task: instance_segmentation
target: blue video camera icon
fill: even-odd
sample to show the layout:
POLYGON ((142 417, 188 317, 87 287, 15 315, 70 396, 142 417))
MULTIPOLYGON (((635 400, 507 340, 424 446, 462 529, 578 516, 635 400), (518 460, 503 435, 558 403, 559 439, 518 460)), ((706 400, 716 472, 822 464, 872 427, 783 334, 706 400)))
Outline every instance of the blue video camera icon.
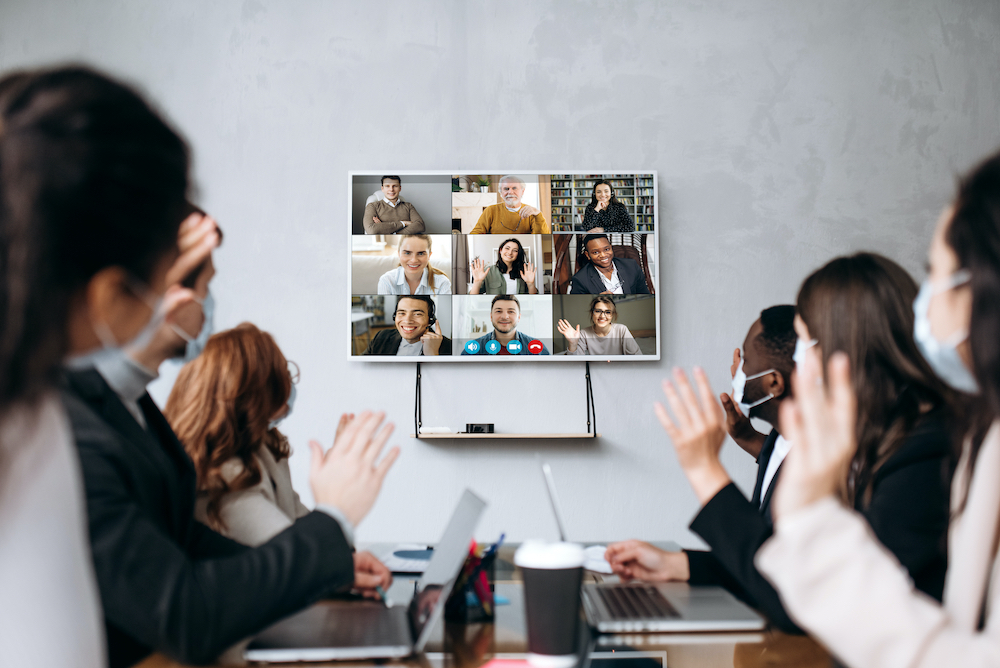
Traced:
POLYGON ((507 349, 510 354, 515 355, 519 354, 522 350, 522 343, 515 338, 507 343, 507 349))

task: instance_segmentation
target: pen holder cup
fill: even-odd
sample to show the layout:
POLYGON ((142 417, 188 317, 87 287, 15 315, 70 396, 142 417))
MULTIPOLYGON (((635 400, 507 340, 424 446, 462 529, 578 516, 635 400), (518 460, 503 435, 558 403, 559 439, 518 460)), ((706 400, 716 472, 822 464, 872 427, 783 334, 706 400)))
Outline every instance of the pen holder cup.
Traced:
POLYGON ((494 572, 495 554, 482 562, 477 558, 469 556, 453 589, 445 604, 444 617, 446 622, 461 623, 471 623, 492 622, 494 618, 494 587, 495 579, 494 572))

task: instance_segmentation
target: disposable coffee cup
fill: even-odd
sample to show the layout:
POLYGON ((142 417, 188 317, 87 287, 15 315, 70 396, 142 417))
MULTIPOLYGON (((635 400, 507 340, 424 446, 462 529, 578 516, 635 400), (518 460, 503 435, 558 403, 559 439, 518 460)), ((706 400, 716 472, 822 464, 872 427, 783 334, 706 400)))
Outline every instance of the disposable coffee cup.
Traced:
POLYGON ((528 642, 528 663, 539 668, 570 668, 578 662, 576 651, 584 557, 583 547, 573 543, 528 541, 515 552, 514 562, 522 570, 528 642))

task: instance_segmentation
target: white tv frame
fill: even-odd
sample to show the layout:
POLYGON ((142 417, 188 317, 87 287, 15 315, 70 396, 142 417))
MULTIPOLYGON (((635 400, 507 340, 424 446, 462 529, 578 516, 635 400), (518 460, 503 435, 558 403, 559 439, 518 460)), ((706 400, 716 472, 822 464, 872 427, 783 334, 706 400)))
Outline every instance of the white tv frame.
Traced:
MULTIPOLYGON (((347 233, 347 266, 348 298, 346 308, 348 359, 352 361, 378 363, 512 363, 516 364, 535 363, 560 363, 593 361, 612 362, 658 362, 661 358, 662 327, 661 318, 661 277, 663 263, 659 241, 660 221, 659 212, 658 171, 653 169, 586 169, 572 170, 562 169, 540 170, 516 169, 483 169, 468 168, 452 170, 352 170, 348 172, 347 189, 348 193, 346 225, 347 233), (519 175, 592 174, 652 175, 654 207, 653 216, 653 233, 643 233, 652 235, 656 259, 655 286, 657 291, 654 297, 656 332, 656 349, 653 355, 598 356, 594 355, 537 355, 525 354, 509 356, 483 354, 471 355, 454 354, 450 355, 428 356, 353 355, 353 330, 351 301, 353 296, 353 266, 352 241, 353 235, 353 179, 358 176, 380 176, 392 173, 401 177, 412 176, 447 176, 449 183, 455 174, 512 174, 519 175)), ((565 234, 581 234, 578 232, 552 233, 553 237, 565 234)), ((553 325, 553 343, 556 336, 561 336, 553 325)), ((463 297, 467 295, 444 295, 463 297)))

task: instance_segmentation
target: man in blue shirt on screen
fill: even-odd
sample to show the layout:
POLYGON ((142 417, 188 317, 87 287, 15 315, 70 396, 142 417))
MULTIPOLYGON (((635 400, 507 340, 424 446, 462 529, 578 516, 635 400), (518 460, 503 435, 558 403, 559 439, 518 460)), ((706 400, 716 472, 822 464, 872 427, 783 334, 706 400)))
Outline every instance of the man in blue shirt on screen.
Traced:
POLYGON ((532 354, 549 355, 547 348, 535 337, 516 331, 520 316, 520 303, 514 295, 497 295, 492 302, 490 318, 495 331, 476 339, 468 341, 461 354, 490 354, 499 355, 522 354, 532 354))

